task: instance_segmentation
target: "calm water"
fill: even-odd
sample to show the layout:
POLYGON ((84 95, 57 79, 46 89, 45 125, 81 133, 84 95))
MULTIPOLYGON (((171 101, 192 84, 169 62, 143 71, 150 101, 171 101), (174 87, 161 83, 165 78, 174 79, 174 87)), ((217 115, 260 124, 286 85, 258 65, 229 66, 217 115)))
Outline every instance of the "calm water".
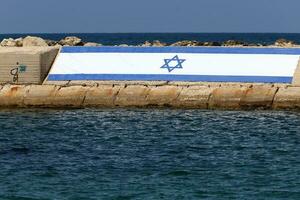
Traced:
POLYGON ((28 35, 33 35, 41 37, 47 39, 55 40, 59 40, 67 36, 77 36, 81 38, 86 42, 96 42, 101 43, 105 45, 115 45, 124 44, 135 45, 143 43, 147 40, 151 41, 155 40, 159 40, 165 42, 169 44, 182 40, 195 40, 204 42, 205 41, 210 41, 223 42, 229 40, 238 40, 250 43, 273 44, 277 39, 284 38, 295 41, 296 43, 300 44, 300 34, 286 33, 128 33, 82 33, 78 34, 70 33, 63 34, 0 34, 0 40, 11 37, 13 38, 24 37, 28 35))
POLYGON ((37 199, 173 199, 300 199, 300 113, 288 112, 254 111, 204 111, 200 110, 138 109, 86 109, 82 110, 0 110, 0 199, 26 200, 37 199))

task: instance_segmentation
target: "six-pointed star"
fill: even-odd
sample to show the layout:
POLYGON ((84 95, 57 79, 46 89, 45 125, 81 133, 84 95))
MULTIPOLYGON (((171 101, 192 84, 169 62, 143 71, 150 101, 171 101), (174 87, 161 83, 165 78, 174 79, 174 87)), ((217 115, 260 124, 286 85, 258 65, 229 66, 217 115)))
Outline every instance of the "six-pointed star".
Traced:
POLYGON ((168 72, 172 72, 175 69, 182 69, 183 67, 182 68, 182 63, 186 61, 185 59, 179 59, 178 55, 175 56, 171 59, 164 59, 165 64, 160 68, 164 69, 168 69, 168 72), (171 61, 176 61, 174 62, 171 61), (174 64, 174 63, 175 63, 175 67, 174 64))

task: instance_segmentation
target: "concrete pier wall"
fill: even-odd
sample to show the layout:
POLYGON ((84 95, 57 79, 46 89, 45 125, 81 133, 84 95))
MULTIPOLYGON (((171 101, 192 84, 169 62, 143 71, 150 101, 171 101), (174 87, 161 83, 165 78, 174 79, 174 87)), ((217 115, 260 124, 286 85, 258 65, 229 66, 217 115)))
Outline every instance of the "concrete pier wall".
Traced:
POLYGON ((19 108, 28 107, 63 108, 69 107, 72 108, 97 107, 163 107, 186 108, 213 109, 300 109, 300 87, 295 87, 285 84, 273 85, 275 84, 228 84, 216 83, 212 84, 208 83, 190 84, 192 85, 171 83, 158 85, 152 84, 140 84, 130 83, 112 84, 109 82, 105 83, 101 82, 99 83, 96 82, 85 85, 11 85, 9 84, 0 86, 0 107, 15 107, 19 108))
MULTIPOLYGON (((297 65, 300 55, 300 50, 288 49, 282 58, 287 59, 287 66, 277 66, 277 72, 274 76, 279 83, 269 83, 268 71, 264 71, 266 80, 262 83, 254 77, 250 76, 243 82, 216 82, 198 82, 157 80, 133 80, 129 81, 125 80, 107 80, 109 81, 85 79, 87 80, 64 79, 71 76, 59 74, 58 80, 46 78, 58 52, 58 48, 0 48, 0 108, 15 107, 19 108, 28 107, 63 108, 69 107, 73 108, 96 107, 163 107, 186 108, 213 109, 300 109, 300 64, 297 65), (287 73, 290 81, 286 82, 286 77, 277 79, 276 77, 286 74, 287 73), (11 72, 18 72, 17 81, 11 72), (252 83, 245 81, 254 78, 252 83)), ((269 63, 269 70, 272 70, 273 60, 267 56, 269 63)), ((56 68, 64 72, 64 68, 56 61, 56 68)), ((223 76, 228 77, 227 81, 233 79, 228 70, 228 74, 223 76)), ((234 55, 229 55, 229 62, 234 62, 234 55)), ((279 54, 278 49, 269 49, 275 51, 275 55, 279 54)), ((53 67, 50 72, 56 77, 53 67)), ((241 74, 235 78, 246 78, 241 74)), ((258 76, 261 68, 257 68, 256 71, 258 76)), ((202 68, 197 76, 201 78, 202 68)), ((105 73, 99 72, 100 76, 105 76, 105 73)), ((81 65, 79 69, 84 69, 85 65, 81 65)), ((195 62, 193 67, 197 68, 197 62, 195 62)), ((221 49, 215 49, 214 51, 224 51, 221 49)), ((263 49, 264 52, 268 52, 268 49, 263 49)), ((222 71, 227 74, 226 68, 222 71)), ((236 49, 240 52, 246 50, 236 49)), ((73 62, 72 55, 69 60, 73 62)), ((176 78, 178 74, 171 75, 176 78)), ((252 66, 247 66, 251 70, 252 66)), ((157 68, 161 69, 160 64, 157 68)), ((88 63, 89 60, 83 60, 88 63)), ((262 54, 260 57, 266 56, 262 54)), ((261 51, 257 49, 254 51, 261 51)))

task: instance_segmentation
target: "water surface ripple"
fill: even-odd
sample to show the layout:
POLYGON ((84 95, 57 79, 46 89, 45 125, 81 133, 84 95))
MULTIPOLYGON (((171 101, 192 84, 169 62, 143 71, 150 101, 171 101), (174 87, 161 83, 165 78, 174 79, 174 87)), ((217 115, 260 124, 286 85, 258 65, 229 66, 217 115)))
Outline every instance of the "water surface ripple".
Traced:
POLYGON ((28 200, 45 199, 230 199, 300 199, 300 113, 292 112, 252 111, 213 111, 191 110, 153 109, 94 109, 72 110, 44 110, 0 110, 0 199, 28 200))

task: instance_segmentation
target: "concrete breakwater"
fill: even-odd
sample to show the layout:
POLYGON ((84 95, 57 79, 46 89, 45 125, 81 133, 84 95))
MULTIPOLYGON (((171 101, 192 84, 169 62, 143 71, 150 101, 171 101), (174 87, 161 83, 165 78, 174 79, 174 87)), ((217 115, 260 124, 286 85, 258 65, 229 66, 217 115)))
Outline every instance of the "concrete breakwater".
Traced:
POLYGON ((300 87, 296 87, 288 84, 270 84, 206 83, 196 83, 156 82, 109 82, 91 82, 83 84, 79 82, 75 82, 61 83, 53 85, 14 85, 8 84, 0 86, 0 107, 4 108, 11 107, 22 108, 31 107, 54 108, 64 108, 68 107, 72 108, 95 107, 163 107, 186 108, 215 109, 300 109, 300 87))
POLYGON ((55 108, 114 107, 165 107, 211 109, 300 109, 300 64, 299 60, 300 48, 246 48, 220 47, 216 48, 208 47, 63 47, 59 49, 55 47, 1 47, 0 52, 0 107, 4 108, 11 107, 21 108, 32 107, 55 108))

